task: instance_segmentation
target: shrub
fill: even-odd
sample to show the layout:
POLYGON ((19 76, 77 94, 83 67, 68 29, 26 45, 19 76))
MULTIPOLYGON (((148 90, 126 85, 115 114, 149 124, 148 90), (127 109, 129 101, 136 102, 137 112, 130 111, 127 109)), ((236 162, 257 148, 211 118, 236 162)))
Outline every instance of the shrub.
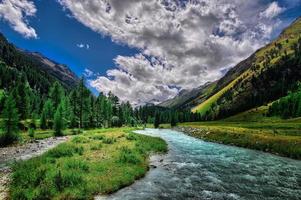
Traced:
POLYGON ((122 163, 139 164, 142 162, 141 156, 136 152, 135 152, 127 147, 122 147, 121 151, 119 155, 119 161, 122 163))
POLYGON ((58 147, 48 151, 47 155, 54 158, 67 157, 71 157, 75 154, 83 155, 84 149, 82 146, 76 146, 68 144, 62 144, 58 146, 58 147))
POLYGON ((96 144, 95 144, 90 147, 91 150, 95 151, 96 150, 100 150, 102 148, 102 144, 100 143, 96 144))
POLYGON ((71 158, 69 158, 65 160, 62 164, 64 168, 64 169, 69 170, 78 170, 86 172, 90 171, 89 170, 89 166, 87 162, 82 160, 71 158))
POLYGON ((104 138, 104 136, 102 135, 97 135, 89 137, 94 140, 103 140, 104 138))
POLYGON ((35 134, 35 132, 33 128, 30 128, 28 132, 29 137, 34 138, 35 134))
POLYGON ((111 120, 111 123, 112 127, 121 127, 122 125, 121 121, 120 121, 119 117, 115 116, 113 116, 111 120))
POLYGON ((132 133, 129 133, 126 137, 126 139, 131 141, 132 140, 137 140, 136 136, 132 133))
POLYGON ((74 143, 88 143, 89 141, 90 140, 86 137, 82 136, 77 136, 73 138, 72 141, 74 143))
POLYGON ((103 139, 103 143, 106 144, 112 144, 116 142, 116 139, 112 137, 110 138, 104 137, 103 139))
POLYGON ((72 129, 71 132, 72 135, 78 135, 82 133, 83 131, 80 129, 72 129))
POLYGON ((80 173, 74 173, 72 170, 64 171, 59 170, 56 174, 54 178, 54 182, 56 187, 58 191, 62 191, 66 188, 70 187, 74 187, 78 185, 82 185, 84 184, 84 180, 81 175, 80 173))

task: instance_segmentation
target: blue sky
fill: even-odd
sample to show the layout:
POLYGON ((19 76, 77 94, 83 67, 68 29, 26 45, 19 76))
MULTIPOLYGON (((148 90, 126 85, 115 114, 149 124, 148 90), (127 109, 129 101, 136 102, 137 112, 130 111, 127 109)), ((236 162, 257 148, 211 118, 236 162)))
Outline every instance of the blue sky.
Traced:
POLYGON ((12 43, 21 48, 32 51, 36 51, 55 61, 68 65, 80 77, 86 68, 93 72, 92 76, 87 78, 89 87, 96 91, 107 92, 112 91, 124 101, 129 101, 137 105, 148 102, 157 103, 173 97, 182 89, 191 89, 199 86, 209 81, 213 81, 219 78, 231 67, 277 36, 283 28, 287 26, 301 14, 301 0, 281 0, 277 1, 265 0, 226 0, 222 2, 215 0, 186 1, 178 0, 151 0, 147 1, 141 0, 134 1, 130 0, 87 1, 73 0, 1 0, 0 5, 0 30, 12 43))
POLYGON ((36 16, 28 18, 30 26, 34 27, 39 38, 25 38, 17 32, 12 29, 7 22, 3 21, 0 22, 0 30, 7 38, 11 42, 19 47, 27 50, 40 52, 47 57, 52 59, 60 63, 66 64, 80 77, 86 67, 93 71, 103 74, 110 68, 114 67, 113 59, 118 55, 133 55, 137 53, 137 49, 130 48, 126 45, 117 44, 113 42, 109 36, 103 37, 80 23, 72 17, 68 17, 66 12, 64 12, 62 7, 58 2, 51 0, 36 0, 35 3, 37 10, 36 16), (90 48, 80 48, 76 46, 79 44, 88 44, 90 48))

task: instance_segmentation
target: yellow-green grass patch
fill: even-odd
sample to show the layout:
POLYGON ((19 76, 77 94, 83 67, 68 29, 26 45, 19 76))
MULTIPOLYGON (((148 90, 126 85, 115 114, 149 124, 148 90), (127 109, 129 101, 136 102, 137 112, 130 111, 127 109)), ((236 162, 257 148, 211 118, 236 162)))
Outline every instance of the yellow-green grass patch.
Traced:
POLYGON ((75 136, 69 141, 58 146, 39 157, 15 164, 13 168, 12 182, 10 186, 10 195, 11 199, 91 199, 98 194, 105 194, 113 192, 132 183, 138 178, 144 176, 148 169, 148 157, 151 152, 167 152, 167 145, 162 139, 130 133, 134 129, 126 128, 121 129, 97 130, 87 131, 81 135, 75 136))

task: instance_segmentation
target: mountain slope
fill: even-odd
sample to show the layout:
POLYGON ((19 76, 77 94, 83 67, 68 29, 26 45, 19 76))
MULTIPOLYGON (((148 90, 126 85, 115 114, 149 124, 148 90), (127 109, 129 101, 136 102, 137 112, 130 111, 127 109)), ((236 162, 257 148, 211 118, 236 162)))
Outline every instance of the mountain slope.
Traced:
POLYGON ((299 53, 297 48, 300 42, 301 24, 301 19, 299 18, 279 36, 276 40, 259 50, 249 58, 238 65, 231 70, 218 82, 213 94, 208 99, 192 109, 194 111, 210 117, 207 118, 222 118, 267 103, 285 95, 287 91, 293 88, 297 81, 301 80, 301 71, 299 53))
POLYGON ((0 32, 0 49, 1 79, 0 81, 3 87, 9 85, 5 80, 10 82, 15 80, 12 78, 18 74, 25 74, 30 84, 43 92, 47 92, 47 88, 55 81, 59 81, 66 89, 72 88, 79 82, 79 78, 69 69, 65 66, 52 61, 37 53, 31 53, 17 48, 12 44, 10 44, 4 36, 0 32), (13 77, 6 77, 9 74, 14 74, 13 77))
POLYGON ((34 60, 41 64, 38 66, 43 70, 47 72, 49 74, 54 77, 62 83, 69 87, 71 86, 72 87, 76 85, 79 81, 79 78, 65 65, 59 64, 45 57, 39 53, 35 52, 29 52, 23 51, 23 52, 34 60))
POLYGON ((216 82, 212 82, 214 83, 207 83, 204 85, 194 89, 190 90, 182 90, 177 96, 173 98, 163 102, 158 105, 162 107, 173 108, 177 109, 180 108, 190 108, 197 105, 202 102, 204 101, 204 99, 208 93, 211 93, 213 88, 215 87, 216 82))

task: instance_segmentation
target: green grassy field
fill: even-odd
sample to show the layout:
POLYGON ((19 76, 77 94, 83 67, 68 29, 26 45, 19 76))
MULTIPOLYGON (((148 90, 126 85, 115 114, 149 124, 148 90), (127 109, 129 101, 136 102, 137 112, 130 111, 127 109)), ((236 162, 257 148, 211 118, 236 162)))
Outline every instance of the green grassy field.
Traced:
POLYGON ((254 149, 273 153, 288 157, 301 159, 301 118, 285 120, 275 117, 265 117, 267 106, 263 106, 234 116, 224 120, 220 121, 205 122, 187 123, 179 124, 179 126, 196 128, 200 130, 200 131, 191 135, 197 137, 210 141, 216 142, 254 149))
POLYGON ((130 128, 123 128, 121 129, 104 129, 87 131, 80 135, 72 137, 71 140, 47 152, 39 157, 15 164, 13 167, 12 181, 10 187, 10 195, 11 199, 93 199, 93 195, 111 193, 134 182, 137 179, 145 175, 148 169, 148 157, 151 152, 162 153, 167 152, 167 144, 161 139, 135 134, 130 131, 134 130, 130 128))

